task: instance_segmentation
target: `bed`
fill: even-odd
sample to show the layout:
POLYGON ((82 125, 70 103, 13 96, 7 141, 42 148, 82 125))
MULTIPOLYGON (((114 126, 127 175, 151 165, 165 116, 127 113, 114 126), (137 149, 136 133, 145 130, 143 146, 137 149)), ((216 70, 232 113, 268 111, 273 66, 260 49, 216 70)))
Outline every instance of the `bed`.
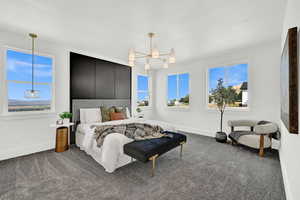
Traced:
MULTIPOLYGON (((84 115, 89 118, 96 113, 95 108, 96 108, 103 104, 103 100, 97 100, 98 102, 89 103, 89 100, 80 100, 79 102, 73 103, 74 115, 74 121, 76 120, 81 122, 76 126, 75 137, 76 144, 80 149, 84 151, 89 155, 96 161, 104 168, 106 172, 111 173, 117 169, 134 161, 132 158, 124 154, 123 150, 123 146, 128 143, 132 142, 133 140, 121 134, 117 133, 112 133, 106 136, 101 147, 98 147, 96 141, 94 137, 94 129, 90 126, 97 125, 115 125, 131 123, 145 123, 153 125, 157 125, 161 126, 165 130, 172 131, 176 131, 175 128, 166 123, 161 122, 153 120, 137 119, 129 117, 128 119, 111 121, 104 122, 100 122, 99 123, 100 119, 95 120, 77 120, 84 118, 79 110, 95 110, 84 115)), ((123 102, 118 102, 110 101, 109 106, 113 105, 120 106, 123 102)), ((128 104, 122 104, 125 106, 128 104)))

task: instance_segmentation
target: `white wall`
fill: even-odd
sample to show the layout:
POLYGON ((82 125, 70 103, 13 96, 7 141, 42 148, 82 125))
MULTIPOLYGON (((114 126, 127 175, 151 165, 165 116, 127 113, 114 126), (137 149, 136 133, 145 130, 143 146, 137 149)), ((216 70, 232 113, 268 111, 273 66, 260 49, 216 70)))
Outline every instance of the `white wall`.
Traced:
MULTIPOLYGON (((288 130, 285 127, 283 123, 281 123, 281 131, 282 135, 280 153, 280 157, 282 170, 284 178, 285 188, 286 192, 287 200, 296 200, 300 199, 300 161, 299 157, 300 153, 300 135, 289 134, 288 130)), ((282 38, 282 47, 283 47, 286 35, 288 29, 296 26, 300 27, 300 0, 288 0, 286 10, 286 14, 284 22, 282 38)), ((300 61, 300 55, 299 58, 300 61)))
MULTIPOLYGON (((0 116, 0 160, 6 159, 48 149, 54 148, 55 142, 55 130, 49 127, 50 124, 56 121, 57 113, 47 114, 37 116, 17 117, 6 117, 0 116)), ((69 53, 65 48, 57 46, 57 44, 46 42, 38 38, 37 47, 37 51, 43 53, 55 56, 55 63, 56 71, 55 75, 56 97, 56 112, 69 111, 69 53)), ((31 49, 31 44, 30 39, 26 34, 22 35, 16 35, 12 33, 0 32, 0 46, 1 50, 0 59, 0 73, 1 77, 0 84, 2 81, 4 70, 4 53, 3 46, 6 45, 17 48, 26 49, 31 49)), ((1 95, 3 95, 3 84, 1 84, 1 95)))
POLYGON ((156 82, 156 110, 157 118, 167 122, 172 122, 182 129, 193 132, 210 136, 214 136, 215 132, 219 130, 219 113, 215 110, 208 110, 206 104, 207 81, 206 76, 207 68, 227 64, 233 64, 233 62, 248 61, 249 67, 249 102, 250 106, 249 111, 225 111, 224 125, 230 119, 242 119, 269 120, 279 122, 279 91, 276 89, 279 88, 279 73, 278 69, 280 57, 280 40, 246 49, 242 49, 234 51, 189 64, 172 67, 166 70, 157 71, 156 82), (173 73, 176 72, 188 72, 190 75, 190 109, 171 109, 166 107, 166 78, 168 73, 173 73))

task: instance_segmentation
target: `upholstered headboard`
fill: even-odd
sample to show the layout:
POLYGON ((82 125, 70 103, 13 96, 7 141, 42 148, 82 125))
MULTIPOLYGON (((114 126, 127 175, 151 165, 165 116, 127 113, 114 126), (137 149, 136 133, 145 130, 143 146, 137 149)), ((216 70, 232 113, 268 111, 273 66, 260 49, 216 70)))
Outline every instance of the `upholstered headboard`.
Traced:
POLYGON ((72 102, 72 111, 73 113, 72 122, 78 122, 80 119, 80 109, 83 108, 96 108, 102 106, 108 106, 106 107, 115 106, 124 106, 128 107, 130 112, 131 112, 131 99, 73 99, 72 102))

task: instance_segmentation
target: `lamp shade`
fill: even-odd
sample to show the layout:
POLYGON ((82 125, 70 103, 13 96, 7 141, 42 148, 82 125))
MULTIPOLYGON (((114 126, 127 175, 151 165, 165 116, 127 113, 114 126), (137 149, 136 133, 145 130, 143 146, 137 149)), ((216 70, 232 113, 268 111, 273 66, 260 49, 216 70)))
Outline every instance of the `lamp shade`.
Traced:
POLYGON ((175 51, 172 47, 169 57, 169 63, 175 63, 176 61, 175 55, 175 51))
POLYGON ((135 59, 135 53, 134 49, 130 49, 129 52, 129 53, 128 57, 129 61, 134 61, 135 59))
POLYGON ((134 67, 135 63, 134 65, 134 61, 129 61, 128 64, 129 66, 134 67))
POLYGON ((145 70, 149 70, 150 68, 149 58, 148 60, 147 58, 145 65, 145 70))
POLYGON ((159 58, 159 54, 160 56, 159 51, 155 46, 152 50, 151 55, 152 58, 159 58))

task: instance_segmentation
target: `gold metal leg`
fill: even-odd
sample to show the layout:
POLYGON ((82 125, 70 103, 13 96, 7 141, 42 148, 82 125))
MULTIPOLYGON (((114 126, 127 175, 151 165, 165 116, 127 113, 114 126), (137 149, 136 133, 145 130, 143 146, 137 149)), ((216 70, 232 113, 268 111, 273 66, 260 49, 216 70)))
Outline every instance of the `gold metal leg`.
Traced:
POLYGON ((153 177, 155 173, 155 169, 156 159, 158 156, 158 154, 155 155, 149 158, 150 161, 152 161, 152 177, 153 177))
POLYGON ((180 145, 180 159, 182 159, 183 145, 187 142, 181 142, 180 145))

